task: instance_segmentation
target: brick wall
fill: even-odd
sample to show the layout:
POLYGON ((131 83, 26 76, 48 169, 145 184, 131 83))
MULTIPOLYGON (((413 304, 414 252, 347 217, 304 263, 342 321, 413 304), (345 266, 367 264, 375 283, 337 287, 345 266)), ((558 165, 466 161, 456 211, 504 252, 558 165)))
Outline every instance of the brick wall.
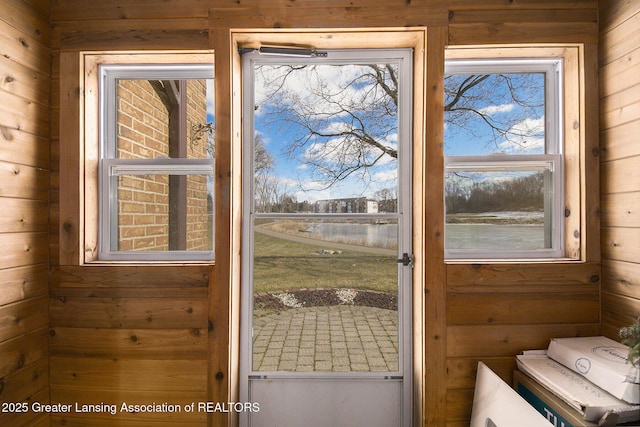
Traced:
MULTIPOLYGON (((169 179, 167 175, 119 176, 118 194, 119 250, 169 250, 169 179)), ((121 80, 118 85, 118 119, 117 144, 118 158, 156 158, 169 156, 169 112, 148 80, 121 80)), ((211 216, 208 210, 206 176, 189 175, 186 180, 187 204, 187 250, 211 250, 211 216)), ((201 123, 206 123, 206 80, 189 80, 187 86, 187 158, 203 158, 207 157, 206 135, 199 140, 192 138, 192 126, 201 123)))

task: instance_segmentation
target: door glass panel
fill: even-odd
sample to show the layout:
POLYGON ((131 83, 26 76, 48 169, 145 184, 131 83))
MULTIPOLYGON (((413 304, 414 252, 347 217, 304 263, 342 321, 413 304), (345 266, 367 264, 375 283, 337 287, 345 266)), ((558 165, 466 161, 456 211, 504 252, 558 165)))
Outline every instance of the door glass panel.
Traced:
POLYGON ((401 366, 399 354, 398 215, 398 63, 316 63, 299 60, 291 63, 257 62, 254 67, 253 128, 253 180, 252 353, 251 370, 261 372, 398 372, 401 366))
POLYGON ((398 299, 397 224, 396 220, 315 220, 303 219, 257 219, 254 228, 254 248, 253 371, 398 371, 398 299))

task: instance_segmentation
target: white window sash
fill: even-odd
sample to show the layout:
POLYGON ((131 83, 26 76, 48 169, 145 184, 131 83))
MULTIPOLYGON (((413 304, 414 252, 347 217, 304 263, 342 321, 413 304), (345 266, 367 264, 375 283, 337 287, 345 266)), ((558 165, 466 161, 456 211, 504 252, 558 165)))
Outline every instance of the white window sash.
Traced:
POLYGON ((203 64, 164 64, 160 65, 140 64, 101 64, 100 69, 101 82, 100 93, 100 117, 101 139, 100 150, 102 159, 116 158, 116 120, 117 84, 118 80, 185 80, 214 79, 213 65, 203 64))
POLYGON ((181 64, 100 64, 100 152, 101 158, 99 166, 99 209, 100 217, 98 235, 99 260, 110 261, 214 261, 214 251, 196 251, 182 250, 160 251, 123 251, 110 249, 117 236, 117 181, 112 178, 123 175, 147 175, 151 174, 180 175, 214 175, 214 160, 210 158, 198 159, 170 158, 142 159, 116 159, 116 89, 118 80, 181 80, 214 79, 214 71, 213 64, 181 64))
POLYGON ((563 184, 563 157, 558 154, 549 154, 545 155, 503 155, 481 156, 446 156, 445 161, 445 174, 449 172, 496 172, 545 171, 544 208, 544 232, 546 245, 550 248, 513 250, 489 249, 445 249, 445 258, 452 259, 508 259, 557 258, 561 257, 564 251, 564 240, 562 230, 563 212, 562 208, 564 199, 563 184))
POLYGON ((99 259, 107 261, 212 261, 214 256, 213 250, 209 251, 183 250, 157 251, 126 251, 112 249, 112 245, 117 239, 118 216, 117 195, 117 177, 125 175, 202 175, 213 176, 214 170, 214 159, 102 159, 100 182, 101 193, 99 209, 102 215, 102 219, 99 231, 99 259))
POLYGON ((103 159, 103 165, 104 173, 108 176, 135 175, 160 174, 179 175, 213 175, 214 167, 213 159, 163 159, 103 159))
POLYGON ((563 65, 563 58, 528 58, 526 59, 450 59, 445 61, 445 75, 464 74, 494 74, 517 73, 529 74, 534 73, 543 73, 545 77, 545 154, 563 154, 563 119, 563 87, 562 83, 563 65))

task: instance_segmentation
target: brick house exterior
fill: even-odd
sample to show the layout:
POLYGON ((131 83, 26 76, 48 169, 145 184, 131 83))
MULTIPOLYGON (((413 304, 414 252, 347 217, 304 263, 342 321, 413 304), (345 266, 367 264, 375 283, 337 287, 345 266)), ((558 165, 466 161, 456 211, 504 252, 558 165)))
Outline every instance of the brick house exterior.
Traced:
MULTIPOLYGON (((212 225, 206 176, 189 174, 186 178, 163 175, 128 175, 118 177, 118 250, 166 251, 172 249, 191 250, 212 250, 212 225), (179 192, 186 192, 178 209, 186 216, 186 231, 184 221, 177 233, 183 234, 181 247, 170 247, 170 216, 174 215, 170 208, 170 189, 171 185, 181 185, 179 192), (183 184, 175 184, 179 178, 183 184)), ((120 80, 118 84, 117 105, 117 158, 155 158, 170 157, 171 147, 170 111, 167 101, 162 99, 162 92, 158 90, 158 82, 147 80, 120 80)), ((186 80, 186 124, 182 124, 184 136, 177 142, 183 146, 178 150, 181 154, 171 157, 208 158, 206 135, 193 133, 194 126, 207 124, 206 80, 186 80)))

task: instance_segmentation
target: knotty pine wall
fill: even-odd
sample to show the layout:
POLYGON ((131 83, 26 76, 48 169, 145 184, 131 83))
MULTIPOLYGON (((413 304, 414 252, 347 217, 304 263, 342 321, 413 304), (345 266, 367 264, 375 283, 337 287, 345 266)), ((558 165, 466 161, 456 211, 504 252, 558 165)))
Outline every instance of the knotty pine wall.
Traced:
MULTIPOLYGON (((90 402, 228 400, 229 382, 229 254, 230 225, 228 148, 222 147, 218 161, 216 266, 145 267, 127 266, 77 266, 72 257, 77 226, 62 208, 77 199, 77 183, 67 181, 63 170, 76 168, 78 159, 60 158, 60 148, 78 128, 59 121, 61 109, 77 109, 77 87, 60 88, 62 75, 76 65, 60 61, 61 55, 83 50, 215 49, 223 66, 229 52, 219 40, 227 34, 225 17, 232 16, 237 24, 260 28, 429 26, 428 51, 440 65, 445 45, 520 43, 585 43, 586 87, 596 87, 598 30, 596 0, 359 0, 233 0, 111 1, 52 0, 50 15, 48 0, 1 0, 0 29, 2 55, 0 163, 5 177, 0 183, 0 244, 3 249, 0 268, 0 375, 3 379, 0 398, 46 400, 50 383, 52 402, 84 400, 90 402), (49 115, 49 48, 53 48, 51 111, 49 115), (50 250, 50 312, 47 320, 48 241, 50 250), (50 236, 47 232, 46 207, 50 189, 50 236), (51 172, 49 180, 49 126, 51 130, 51 172)), ((425 279, 423 426, 468 426, 477 360, 485 361, 509 382, 514 365, 513 355, 525 349, 545 347, 552 336, 594 335, 600 332, 600 259, 598 221, 598 93, 588 92, 584 127, 586 136, 586 163, 585 263, 543 264, 445 264, 441 257, 443 220, 440 194, 424 194, 433 210, 425 220, 427 260, 425 279)), ((114 425, 111 415, 64 414, 51 416, 51 425, 114 425)), ((121 417, 121 425, 176 424, 176 417, 132 415, 121 417)), ((440 131, 427 129, 429 165, 441 165, 440 131)), ((607 260, 609 273, 615 263, 628 279, 638 278, 636 246, 625 263, 607 260)), ((620 323, 610 303, 615 292, 603 293, 603 317, 611 327, 620 323)), ((206 419, 196 415, 179 419, 180 425, 203 425, 206 419)), ((603 2, 605 13, 627 2, 603 2)), ((226 416, 209 419, 213 425, 226 425, 226 416)), ((219 87, 224 89, 228 76, 222 66, 219 87)), ((431 178, 441 180, 442 171, 434 168, 431 178)), ((217 135, 220 144, 230 140, 229 135, 217 135)), ((605 192, 604 202, 618 203, 605 192)), ((603 162, 605 175, 612 170, 603 162)))
MULTIPOLYGON (((49 0, 1 0, 0 5, 0 402, 49 401, 48 321, 48 273, 49 269, 48 232, 50 109, 51 31, 49 25, 49 0)), ((49 416, 31 413, 24 416, 0 412, 0 425, 20 425, 49 426, 49 416)))
POLYGON ((640 111, 640 30, 640 1, 602 1, 600 5, 600 33, 601 47, 599 56, 600 78, 600 120, 602 233, 602 333, 614 339, 618 339, 618 332, 621 327, 629 325, 640 315, 640 111))

